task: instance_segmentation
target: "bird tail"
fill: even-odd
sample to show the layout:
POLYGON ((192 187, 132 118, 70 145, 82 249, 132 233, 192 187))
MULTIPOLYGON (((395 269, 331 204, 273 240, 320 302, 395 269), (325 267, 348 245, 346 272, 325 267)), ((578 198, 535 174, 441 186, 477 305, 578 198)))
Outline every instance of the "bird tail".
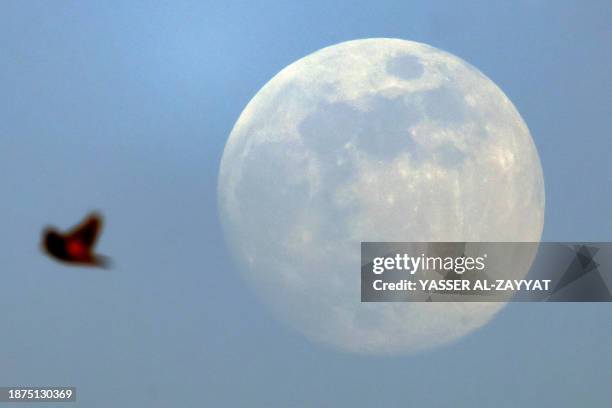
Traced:
POLYGON ((112 260, 108 257, 103 255, 96 255, 94 262, 95 262, 95 265, 105 269, 110 269, 113 264, 112 260))

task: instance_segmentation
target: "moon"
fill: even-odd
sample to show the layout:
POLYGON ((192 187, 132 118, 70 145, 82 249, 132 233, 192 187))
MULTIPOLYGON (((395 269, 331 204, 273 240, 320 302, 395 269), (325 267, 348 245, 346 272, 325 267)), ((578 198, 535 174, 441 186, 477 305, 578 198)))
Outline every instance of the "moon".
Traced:
POLYGON ((218 178, 219 215, 228 246, 250 285, 278 317, 309 338, 344 351, 371 354, 411 354, 451 343, 487 324, 505 303, 360 303, 360 241, 540 241, 544 219, 544 183, 539 156, 526 124, 507 96, 489 78, 460 58, 425 44, 397 39, 366 39, 345 42, 316 51, 284 68, 253 97, 238 119, 225 146, 218 178))

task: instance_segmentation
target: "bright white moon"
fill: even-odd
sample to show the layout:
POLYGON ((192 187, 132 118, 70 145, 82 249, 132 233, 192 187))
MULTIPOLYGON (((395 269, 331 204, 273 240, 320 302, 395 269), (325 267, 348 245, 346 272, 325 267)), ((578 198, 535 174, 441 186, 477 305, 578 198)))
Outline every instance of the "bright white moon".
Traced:
POLYGON ((504 304, 498 303, 360 303, 360 241, 539 241, 544 220, 544 191, 541 164, 529 131, 513 104, 490 79, 457 57, 421 43, 392 39, 367 39, 342 43, 316 52, 286 67, 261 89, 242 112, 225 147, 219 175, 219 202, 221 219, 229 246, 243 267, 247 279, 276 313, 306 336, 344 350, 367 353, 410 353, 449 343, 486 324, 504 304))

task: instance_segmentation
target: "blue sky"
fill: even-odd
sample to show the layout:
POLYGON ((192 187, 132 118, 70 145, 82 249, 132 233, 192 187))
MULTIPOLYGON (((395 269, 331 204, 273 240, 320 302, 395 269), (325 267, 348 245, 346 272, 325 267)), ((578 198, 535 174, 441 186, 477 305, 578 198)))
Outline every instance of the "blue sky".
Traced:
POLYGON ((80 407, 246 406, 261 407, 413 406, 608 407, 612 399, 612 312, 607 305, 569 304, 510 304, 488 325, 452 345, 415 356, 384 358, 345 354, 311 342, 275 320, 245 284, 225 249, 217 217, 216 190, 218 166, 228 134, 246 103, 277 71, 299 58, 325 46, 356 38, 391 37, 420 41, 451 52, 476 66, 503 89, 527 122, 541 157, 546 187, 545 241, 612 241, 612 219, 609 208, 612 175, 611 130, 612 5, 606 1, 521 1, 514 2, 454 1, 249 2, 143 1, 123 2, 5 1, 0 4, 0 203, 3 284, 0 288, 0 385, 76 385, 80 407), (66 268, 45 259, 38 250, 39 231, 48 223, 67 228, 90 209, 100 209, 108 219, 99 250, 114 257, 117 266, 109 272, 66 268))

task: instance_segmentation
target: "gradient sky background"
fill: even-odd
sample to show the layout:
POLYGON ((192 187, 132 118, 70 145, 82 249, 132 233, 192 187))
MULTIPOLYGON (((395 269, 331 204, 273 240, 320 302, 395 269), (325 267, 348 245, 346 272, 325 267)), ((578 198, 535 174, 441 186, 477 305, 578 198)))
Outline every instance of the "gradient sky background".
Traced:
POLYGON ((191 1, 4 1, 0 3, 0 266, 0 385, 76 385, 80 407, 180 407, 215 406, 286 407, 390 406, 609 407, 612 401, 612 310, 609 304, 509 304, 490 324, 449 346, 414 356, 383 358, 346 354, 311 342, 276 320, 247 287, 227 254, 217 219, 216 186, 219 161, 232 126, 251 97, 280 69, 315 50, 346 40, 370 37, 394 37, 424 42, 457 55, 476 66, 504 90, 527 122, 540 154, 546 185, 546 219, 543 240, 612 241, 611 190, 612 106, 612 4, 608 1, 422 1, 314 1, 305 2, 191 1), (67 228, 91 209, 101 209, 108 219, 99 251, 113 256, 117 266, 108 272, 61 267, 42 256, 37 247, 41 228, 48 223, 67 228))

